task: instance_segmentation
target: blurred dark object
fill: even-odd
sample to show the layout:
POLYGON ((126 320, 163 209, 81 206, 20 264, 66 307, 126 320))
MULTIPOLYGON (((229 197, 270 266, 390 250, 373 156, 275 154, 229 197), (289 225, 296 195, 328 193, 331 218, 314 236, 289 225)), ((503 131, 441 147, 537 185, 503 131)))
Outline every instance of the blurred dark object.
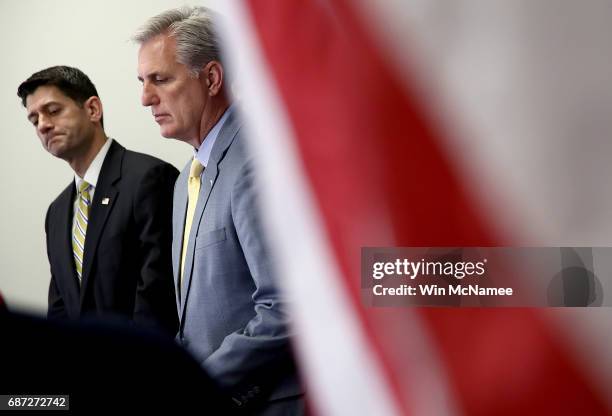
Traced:
POLYGON ((603 288, 600 280, 594 273, 592 248, 588 247, 560 247, 562 267, 561 271, 553 277, 548 287, 548 305, 555 307, 598 307, 602 305, 603 301, 603 288))
POLYGON ((230 414, 230 400, 220 393, 217 387, 190 355, 171 340, 159 334, 116 323, 92 321, 71 322, 65 321, 57 322, 0 310, 0 327, 2 331, 0 394, 70 394, 70 409, 89 413, 102 411, 135 410, 170 410, 175 411, 188 410, 200 414, 223 415, 230 414))

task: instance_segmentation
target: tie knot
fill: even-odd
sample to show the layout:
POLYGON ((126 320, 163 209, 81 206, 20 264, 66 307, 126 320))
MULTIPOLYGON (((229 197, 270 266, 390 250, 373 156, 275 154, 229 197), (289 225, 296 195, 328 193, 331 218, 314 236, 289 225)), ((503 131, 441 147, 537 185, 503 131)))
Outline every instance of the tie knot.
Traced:
POLYGON ((190 177, 199 177, 204 169, 204 167, 195 157, 192 161, 190 171, 190 177))
POLYGON ((83 180, 83 181, 80 182, 79 187, 79 194, 82 194, 88 192, 91 185, 87 182, 83 180))

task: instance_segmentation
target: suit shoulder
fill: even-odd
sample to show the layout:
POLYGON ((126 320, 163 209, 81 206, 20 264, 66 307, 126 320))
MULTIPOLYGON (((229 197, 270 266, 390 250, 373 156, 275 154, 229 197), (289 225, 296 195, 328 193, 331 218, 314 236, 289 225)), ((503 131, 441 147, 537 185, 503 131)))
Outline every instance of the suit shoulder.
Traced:
POLYGON ((252 163, 252 158, 253 158, 251 150, 247 142, 245 137, 242 135, 240 130, 238 130, 226 152, 226 157, 232 164, 236 164, 240 165, 252 163))
POLYGON ((56 206, 65 202, 67 199, 70 200, 73 193, 73 188, 75 187, 74 182, 75 181, 71 181, 57 197, 49 204, 48 211, 50 211, 56 206))
POLYGON ((132 174, 144 174, 153 169, 159 169, 164 170, 170 174, 177 176, 179 171, 171 164, 156 157, 146 154, 125 149, 125 151, 123 164, 124 168, 132 174))

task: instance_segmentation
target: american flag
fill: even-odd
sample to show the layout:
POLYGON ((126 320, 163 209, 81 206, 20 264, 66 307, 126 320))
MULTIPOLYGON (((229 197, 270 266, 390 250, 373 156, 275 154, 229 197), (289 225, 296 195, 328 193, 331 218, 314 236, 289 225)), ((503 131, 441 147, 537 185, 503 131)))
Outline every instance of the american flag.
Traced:
POLYGON ((609 309, 485 308, 372 308, 361 302, 360 253, 363 246, 609 246, 612 239, 612 189, 606 184, 612 176, 612 47, 612 3, 600 1, 484 1, 311 0, 269 1, 221 1, 216 5, 228 20, 225 37, 261 177, 262 204, 284 289, 292 302, 296 333, 296 347, 313 414, 328 415, 515 415, 519 414, 592 415, 612 414, 612 344, 609 309))

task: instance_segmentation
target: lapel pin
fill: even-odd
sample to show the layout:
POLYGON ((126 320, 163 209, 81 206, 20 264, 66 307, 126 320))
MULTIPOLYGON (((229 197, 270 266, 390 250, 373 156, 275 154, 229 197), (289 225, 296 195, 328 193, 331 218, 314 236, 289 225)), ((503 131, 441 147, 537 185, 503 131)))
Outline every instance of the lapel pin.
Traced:
POLYGON ((210 185, 212 186, 213 182, 212 178, 210 181, 210 185))
POLYGON ((108 198, 103 198, 101 202, 102 205, 108 205, 110 201, 110 199, 108 198))

